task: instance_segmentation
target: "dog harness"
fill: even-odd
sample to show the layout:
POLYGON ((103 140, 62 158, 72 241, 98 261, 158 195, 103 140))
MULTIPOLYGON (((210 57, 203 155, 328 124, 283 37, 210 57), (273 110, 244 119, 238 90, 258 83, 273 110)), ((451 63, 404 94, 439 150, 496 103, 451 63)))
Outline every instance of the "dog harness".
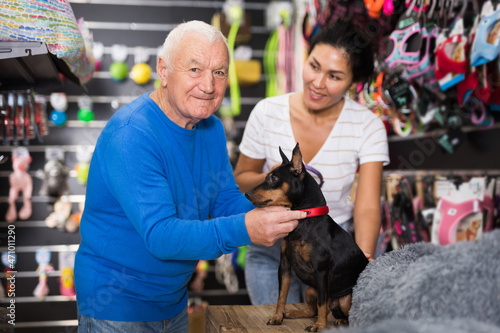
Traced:
POLYGON ((487 42, 493 30, 497 30, 496 26, 500 21, 500 10, 497 10, 492 14, 481 18, 471 52, 471 66, 475 67, 494 60, 498 56, 500 49, 500 36, 497 35, 492 43, 487 42))
POLYGON ((458 203, 451 202, 441 197, 437 208, 441 214, 438 229, 438 234, 439 244, 444 245, 450 244, 455 242, 455 235, 459 222, 469 215, 480 211, 480 202, 476 199, 469 200, 458 203))
POLYGON ((436 63, 435 72, 436 78, 439 82, 440 86, 443 91, 462 81, 465 77, 464 73, 466 73, 468 68, 467 62, 464 55, 458 57, 454 53, 457 51, 463 54, 467 38, 459 34, 451 36, 443 42, 438 45, 435 52, 436 54, 436 63), (451 73, 458 74, 450 78, 446 77, 451 73), (459 62, 453 59, 464 59, 459 62))
POLYGON ((469 99, 476 88, 478 87, 479 83, 477 72, 474 71, 466 75, 464 80, 457 84, 457 98, 460 106, 463 107, 469 99))
POLYGON ((423 55, 419 62, 414 65, 409 65, 404 73, 404 77, 409 80, 411 80, 424 74, 430 71, 434 71, 434 64, 431 58, 431 50, 438 36, 439 32, 439 27, 434 27, 429 30, 424 26, 421 31, 422 36, 423 40, 423 45, 424 49, 423 51, 423 55))
MULTIPOLYGON (((474 91, 479 85, 479 80, 477 70, 471 69, 465 76, 464 80, 457 84, 457 96, 458 102, 460 107, 463 107, 467 101, 472 95, 474 91)), ((473 45, 477 31, 479 23, 479 16, 476 16, 473 26, 470 30, 468 40, 465 47, 465 53, 468 57, 467 61, 470 62, 471 60, 470 58, 472 50, 473 45)))
POLYGON ((399 30, 394 30, 389 37, 389 44, 388 49, 392 50, 390 54, 386 57, 385 61, 392 70, 398 63, 405 64, 416 64, 419 60, 421 44, 422 44, 421 31, 421 26, 419 22, 412 20, 412 16, 398 23, 399 30))
POLYGON ((329 207, 327 206, 320 206, 322 207, 317 207, 305 209, 300 209, 300 211, 303 211, 308 213, 307 217, 306 218, 318 216, 325 215, 329 213, 329 207))

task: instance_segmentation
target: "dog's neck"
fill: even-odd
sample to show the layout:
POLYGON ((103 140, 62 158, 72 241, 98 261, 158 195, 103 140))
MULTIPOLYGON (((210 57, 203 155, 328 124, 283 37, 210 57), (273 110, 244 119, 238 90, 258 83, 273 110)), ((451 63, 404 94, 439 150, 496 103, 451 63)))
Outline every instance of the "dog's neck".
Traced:
POLYGON ((301 195, 296 198, 292 204, 291 209, 295 210, 318 207, 326 206, 326 201, 322 192, 319 186, 314 178, 310 175, 306 173, 303 183, 304 187, 301 195))

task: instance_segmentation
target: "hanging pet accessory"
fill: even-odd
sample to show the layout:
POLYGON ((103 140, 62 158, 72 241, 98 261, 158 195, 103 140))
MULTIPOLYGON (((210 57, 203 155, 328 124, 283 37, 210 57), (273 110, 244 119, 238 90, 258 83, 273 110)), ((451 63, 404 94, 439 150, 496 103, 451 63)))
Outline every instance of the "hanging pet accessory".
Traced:
POLYGON ((37 171, 37 177, 42 178, 42 186, 40 190, 40 195, 45 196, 49 196, 58 198, 68 191, 67 178, 69 174, 69 171, 67 167, 64 163, 64 151, 62 147, 58 146, 55 146, 46 148, 45 154, 46 162, 42 170, 37 171))
POLYGON ((128 72, 128 67, 125 61, 128 56, 128 51, 127 46, 118 44, 114 44, 111 49, 111 55, 113 62, 110 67, 109 70, 111 78, 114 82, 119 83, 123 82, 127 78, 128 72))
POLYGON ((234 55, 235 44, 238 31, 243 19, 243 2, 235 0, 231 1, 227 0, 225 3, 223 8, 226 15, 226 18, 230 24, 230 28, 227 40, 229 46, 230 52, 229 77, 231 109, 233 117, 240 115, 241 109, 241 94, 237 78, 234 55))
POLYGON ((140 85, 144 85, 150 82, 151 77, 152 73, 152 70, 148 63, 150 56, 148 50, 142 47, 136 47, 134 50, 134 65, 131 70, 129 76, 136 84, 140 85))
POLYGON ((66 112, 68 105, 67 98, 65 93, 60 92, 58 93, 52 93, 50 96, 50 103, 53 109, 50 115, 50 119, 56 126, 60 127, 65 125, 67 121, 67 116, 66 112))
POLYGON ((92 110, 93 105, 92 101, 90 97, 85 95, 86 96, 80 96, 78 99, 78 104, 79 110, 78 108, 77 118, 81 121, 85 123, 87 123, 93 120, 94 120, 94 114, 92 110))
POLYGON ((25 147, 18 147, 13 149, 12 156, 13 171, 9 176, 10 189, 9 192, 9 200, 8 198, 9 206, 5 218, 7 222, 11 223, 15 221, 18 217, 23 220, 30 218, 32 214, 32 205, 31 200, 33 188, 33 182, 28 170, 32 159, 27 148, 25 147), (23 205, 17 214, 16 202, 19 196, 19 192, 22 192, 23 198, 23 205))
POLYGON ((46 248, 42 248, 37 250, 35 255, 37 264, 39 265, 36 271, 39 276, 39 282, 33 292, 33 295, 43 301, 48 294, 49 294, 50 290, 48 284, 47 285, 48 274, 54 271, 53 267, 50 263, 51 257, 51 253, 46 248))
POLYGON ((61 295, 68 297, 70 299, 75 299, 76 297, 75 287, 74 280, 74 275, 73 271, 74 269, 75 255, 76 253, 72 251, 60 251, 59 254, 59 268, 61 272, 61 275, 59 279, 60 291, 61 295))
POLYGON ((94 58, 95 61, 94 66, 94 70, 96 71, 100 71, 101 69, 101 65, 104 52, 104 47, 103 43, 99 42, 94 42, 93 46, 92 51, 94 58))
POLYGON ((83 186, 85 186, 87 182, 89 169, 94 147, 90 146, 78 146, 76 150, 76 158, 78 162, 75 167, 77 174, 76 178, 78 183, 83 186))

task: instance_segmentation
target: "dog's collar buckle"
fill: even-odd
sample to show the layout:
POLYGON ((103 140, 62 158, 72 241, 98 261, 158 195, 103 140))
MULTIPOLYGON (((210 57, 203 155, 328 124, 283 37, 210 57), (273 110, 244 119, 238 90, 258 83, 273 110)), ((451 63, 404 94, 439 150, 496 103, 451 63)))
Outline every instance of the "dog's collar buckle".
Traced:
POLYGON ((322 207, 317 207, 305 209, 301 209, 301 211, 307 212, 307 218, 317 216, 325 215, 329 213, 329 207, 327 206, 320 206, 322 207))

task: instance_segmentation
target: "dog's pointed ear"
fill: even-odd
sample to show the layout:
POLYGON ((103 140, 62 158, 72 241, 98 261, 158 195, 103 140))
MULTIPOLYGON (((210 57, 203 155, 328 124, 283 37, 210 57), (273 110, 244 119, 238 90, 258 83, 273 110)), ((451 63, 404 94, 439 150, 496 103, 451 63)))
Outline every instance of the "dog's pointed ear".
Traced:
POLYGON ((303 171, 304 166, 303 165, 302 155, 299 146, 298 142, 293 150, 292 157, 293 172, 297 175, 300 175, 303 171))
POLYGON ((282 158, 282 164, 290 163, 289 162, 289 161, 285 154, 283 152, 281 148, 282 147, 279 147, 279 151, 282 158))

